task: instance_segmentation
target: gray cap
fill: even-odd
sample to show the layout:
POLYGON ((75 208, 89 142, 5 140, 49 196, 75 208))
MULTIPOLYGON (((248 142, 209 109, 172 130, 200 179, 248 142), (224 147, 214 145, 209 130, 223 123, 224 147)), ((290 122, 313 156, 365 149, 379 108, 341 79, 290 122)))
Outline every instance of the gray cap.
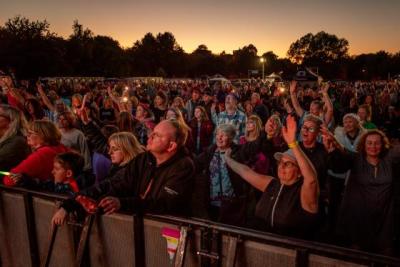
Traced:
POLYGON ((280 161, 283 156, 285 156, 289 158, 290 158, 291 161, 297 165, 298 165, 297 161, 292 149, 289 149, 284 152, 277 152, 274 154, 274 158, 278 161, 280 161))

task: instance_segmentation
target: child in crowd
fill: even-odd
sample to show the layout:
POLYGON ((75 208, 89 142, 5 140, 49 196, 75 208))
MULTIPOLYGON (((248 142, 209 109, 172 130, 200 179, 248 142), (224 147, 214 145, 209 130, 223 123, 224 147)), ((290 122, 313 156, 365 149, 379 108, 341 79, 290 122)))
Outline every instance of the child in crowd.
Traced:
POLYGON ((54 177, 54 192, 61 194, 68 194, 72 195, 80 190, 76 178, 82 173, 84 165, 84 161, 83 157, 79 154, 74 152, 65 152, 57 155, 54 160, 52 173, 54 177))
POLYGON ((49 179, 43 180, 32 178, 22 174, 16 173, 18 174, 13 173, 9 176, 5 176, 5 184, 13 186, 16 185, 35 190, 35 189, 40 190, 48 191, 60 194, 68 194, 72 195, 77 192, 82 186, 80 182, 84 177, 83 171, 84 165, 84 160, 82 156, 75 152, 64 152, 56 155, 53 161, 53 168, 51 172, 53 177, 49 177, 49 179))

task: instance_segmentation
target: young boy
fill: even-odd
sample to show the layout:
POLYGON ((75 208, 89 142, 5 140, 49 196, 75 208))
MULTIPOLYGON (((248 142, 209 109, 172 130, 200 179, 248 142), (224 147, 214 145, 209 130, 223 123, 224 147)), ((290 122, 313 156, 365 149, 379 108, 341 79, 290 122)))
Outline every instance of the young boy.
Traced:
POLYGON ((84 167, 84 161, 83 157, 79 154, 74 152, 65 152, 57 155, 54 160, 52 173, 54 177, 54 192, 56 193, 72 195, 80 190, 76 179, 82 172, 84 167))

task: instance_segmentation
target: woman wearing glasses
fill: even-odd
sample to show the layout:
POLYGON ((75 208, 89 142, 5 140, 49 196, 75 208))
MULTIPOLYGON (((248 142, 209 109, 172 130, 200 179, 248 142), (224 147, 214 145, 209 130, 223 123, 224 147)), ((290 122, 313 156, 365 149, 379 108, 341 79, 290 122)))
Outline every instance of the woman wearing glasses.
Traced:
POLYGON ((13 186, 20 182, 21 178, 24 177, 28 179, 37 179, 40 181, 44 181, 49 180, 52 176, 53 162, 54 158, 57 154, 67 152, 68 150, 65 146, 60 143, 61 139, 61 133, 52 122, 45 120, 36 120, 29 124, 27 135, 27 142, 33 152, 19 164, 10 171, 13 174, 4 177, 3 181, 5 185, 13 186))
POLYGON ((313 164, 315 169, 317 173, 317 177, 319 184, 321 192, 322 198, 326 198, 326 180, 327 172, 329 165, 329 161, 328 153, 322 143, 318 142, 320 135, 320 129, 322 124, 322 120, 318 117, 311 114, 309 114, 304 117, 303 123, 300 129, 300 140, 299 145, 303 151, 313 164))
POLYGON ((296 140, 296 123, 294 117, 290 116, 287 119, 287 126, 282 128, 282 133, 283 137, 290 149, 283 153, 277 152, 274 156, 278 163, 278 178, 260 174, 255 172, 245 165, 238 163, 230 157, 230 150, 225 154, 226 162, 230 167, 233 170, 254 187, 264 193, 257 204, 255 213, 256 217, 263 221, 261 228, 264 230, 282 234, 304 238, 309 238, 311 232, 315 226, 317 221, 319 190, 317 175, 315 170, 312 164, 300 147, 296 140))
POLYGON ((105 156, 111 160, 111 169, 108 161, 107 163, 102 160, 98 162, 93 162, 93 167, 99 170, 103 170, 105 172, 100 175, 104 179, 110 179, 115 176, 117 176, 120 170, 124 168, 126 164, 144 150, 143 146, 139 142, 133 133, 124 131, 113 133, 108 137, 105 132, 89 117, 87 111, 81 111, 80 118, 82 122, 82 129, 93 151, 104 156, 105 156), (108 165, 106 167, 101 165, 108 165))
MULTIPOLYGON (((98 187, 107 192, 107 186, 109 187, 112 182, 123 177, 127 164, 139 154, 145 151, 133 134, 129 132, 118 132, 111 135, 108 139, 108 153, 111 160, 112 165, 109 171, 104 180, 110 181, 106 183, 98 183, 98 187)), ((55 224, 61 225, 65 220, 68 213, 66 209, 60 208, 54 215, 52 220, 53 220, 55 224)), ((78 209, 79 205, 73 199, 66 201, 66 205, 72 209, 70 210, 78 209)), ((98 136, 97 140, 104 140, 104 145, 107 146, 107 139, 98 136)))

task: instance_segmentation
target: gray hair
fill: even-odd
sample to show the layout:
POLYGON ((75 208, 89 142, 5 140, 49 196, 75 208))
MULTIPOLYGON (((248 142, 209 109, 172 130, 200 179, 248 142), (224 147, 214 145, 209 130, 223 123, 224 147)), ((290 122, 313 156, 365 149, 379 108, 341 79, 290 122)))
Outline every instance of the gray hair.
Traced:
POLYGON ((221 131, 225 133, 229 138, 231 140, 233 140, 235 138, 236 134, 236 128, 231 124, 221 124, 217 127, 217 131, 221 131))
POLYGON ((304 122, 309 121, 311 121, 315 123, 317 127, 317 128, 321 128, 320 127, 323 123, 323 121, 318 117, 312 114, 309 114, 305 116, 304 121, 304 122))

